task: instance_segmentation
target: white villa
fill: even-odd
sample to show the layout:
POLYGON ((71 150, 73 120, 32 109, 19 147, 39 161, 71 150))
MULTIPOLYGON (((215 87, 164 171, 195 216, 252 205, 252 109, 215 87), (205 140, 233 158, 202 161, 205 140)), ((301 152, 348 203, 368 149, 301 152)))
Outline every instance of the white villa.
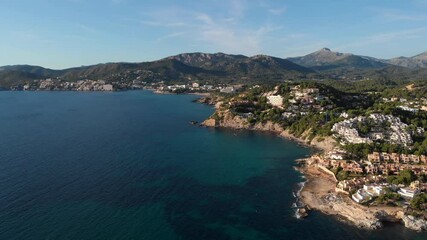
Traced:
POLYGON ((373 197, 376 197, 380 195, 385 193, 383 186, 377 185, 364 185, 363 189, 364 189, 367 194, 373 197))
POLYGON ((398 192, 401 196, 405 198, 409 198, 412 199, 419 191, 417 189, 409 188, 400 188, 400 190, 398 192))
POLYGON ((356 193, 352 195, 352 198, 355 202, 360 203, 371 200, 372 198, 363 188, 358 190, 357 191, 356 193))
POLYGON ((281 107, 283 104, 283 97, 279 95, 272 95, 267 97, 268 100, 271 105, 277 107, 281 107))

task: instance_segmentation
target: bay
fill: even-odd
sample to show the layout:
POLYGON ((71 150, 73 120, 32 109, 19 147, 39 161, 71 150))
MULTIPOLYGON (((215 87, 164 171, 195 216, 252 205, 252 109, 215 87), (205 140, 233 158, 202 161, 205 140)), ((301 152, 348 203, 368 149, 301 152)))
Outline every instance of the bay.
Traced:
POLYGON ((304 178, 293 169, 295 160, 310 154, 311 150, 271 134, 242 131, 218 130, 199 127, 188 123, 193 120, 202 121, 215 111, 212 107, 193 103, 194 95, 158 95, 145 91, 130 91, 109 93, 53 92, 0 92, 0 239, 426 239, 426 235, 405 229, 400 225, 390 225, 379 231, 369 231, 358 229, 335 218, 313 211, 307 219, 295 219, 292 207, 294 200, 293 193, 304 178))

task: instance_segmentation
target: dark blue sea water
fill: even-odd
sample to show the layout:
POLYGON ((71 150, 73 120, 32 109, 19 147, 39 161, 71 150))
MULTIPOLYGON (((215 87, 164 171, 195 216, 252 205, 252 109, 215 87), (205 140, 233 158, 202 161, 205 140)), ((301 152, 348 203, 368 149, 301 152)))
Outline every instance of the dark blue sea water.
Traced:
POLYGON ((357 229, 334 218, 314 212, 305 220, 297 220, 291 207, 295 200, 292 193, 303 178, 293 169, 294 160, 309 154, 310 150, 273 135, 239 131, 214 130, 190 125, 189 120, 203 120, 214 111, 211 107, 191 102, 196 96, 157 95, 143 91, 109 93, 47 92, 0 92, 0 239, 156 239, 398 239, 427 239, 425 235, 408 230, 398 225, 389 226, 379 231, 368 231, 357 229))

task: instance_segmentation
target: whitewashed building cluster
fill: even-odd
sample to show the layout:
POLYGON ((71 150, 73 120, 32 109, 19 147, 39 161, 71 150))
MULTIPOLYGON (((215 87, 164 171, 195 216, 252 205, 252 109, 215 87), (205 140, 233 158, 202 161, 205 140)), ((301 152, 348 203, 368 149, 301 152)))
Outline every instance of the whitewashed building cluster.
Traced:
POLYGON ((367 117, 361 116, 336 123, 331 130, 337 134, 335 135, 343 140, 342 144, 349 143, 357 144, 360 143, 371 143, 377 140, 385 140, 391 143, 396 144, 407 146, 411 145, 413 142, 411 135, 411 133, 408 129, 408 125, 404 123, 397 117, 390 115, 376 114, 372 114, 367 117), (375 129, 370 132, 365 136, 360 136, 358 128, 359 123, 365 124, 369 122, 375 125, 375 129))

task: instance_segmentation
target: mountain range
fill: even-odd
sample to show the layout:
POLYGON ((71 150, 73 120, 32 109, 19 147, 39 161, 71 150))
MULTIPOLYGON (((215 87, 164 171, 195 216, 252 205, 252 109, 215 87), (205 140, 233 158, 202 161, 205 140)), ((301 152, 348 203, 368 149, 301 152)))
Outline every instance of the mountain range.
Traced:
POLYGON ((427 51, 412 57, 399 57, 388 60, 387 63, 399 66, 411 68, 427 68, 427 51))
POLYGON ((130 81, 136 78, 146 81, 166 81, 179 82, 199 80, 214 83, 238 83, 261 82, 303 79, 347 79, 354 80, 370 78, 377 78, 394 80, 399 79, 409 80, 413 79, 422 80, 427 80, 427 51, 413 57, 401 57, 390 59, 380 59, 348 53, 333 52, 329 48, 324 48, 304 56, 284 59, 265 55, 257 55, 251 57, 221 53, 210 54, 206 53, 185 53, 150 62, 132 63, 110 63, 59 70, 53 70, 37 66, 25 65, 0 66, 0 87, 8 87, 21 84, 35 79, 54 78, 59 78, 69 81, 75 81, 83 79, 104 79, 108 81, 130 81))
POLYGON ((341 53, 332 51, 327 48, 322 48, 320 50, 301 57, 287 58, 291 61, 300 65, 321 71, 340 68, 361 69, 373 69, 391 66, 396 66, 414 69, 419 68, 427 68, 427 52, 411 57, 400 57, 389 59, 381 59, 365 56, 356 55, 349 53, 341 53))

